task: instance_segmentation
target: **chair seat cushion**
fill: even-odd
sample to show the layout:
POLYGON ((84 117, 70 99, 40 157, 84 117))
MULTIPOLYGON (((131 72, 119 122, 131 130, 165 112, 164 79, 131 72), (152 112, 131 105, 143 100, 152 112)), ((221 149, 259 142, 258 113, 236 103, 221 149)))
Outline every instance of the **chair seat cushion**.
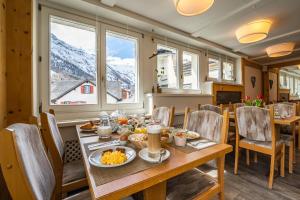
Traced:
MULTIPOLYGON (((241 139, 240 142, 249 143, 247 144, 252 144, 262 147, 271 149, 272 147, 272 142, 268 142, 258 141, 251 140, 244 138, 245 139, 241 139)), ((276 142, 276 147, 282 144, 283 142, 284 141, 280 140, 276 142)))
POLYGON ((69 183, 74 181, 82 179, 86 177, 85 172, 84 166, 82 160, 77 160, 79 161, 75 161, 67 163, 64 164, 63 173, 63 184, 69 183))
POLYGON ((280 134, 280 138, 285 144, 285 145, 289 146, 291 141, 292 143, 294 141, 294 137, 291 135, 284 134, 280 134))
POLYGON ((92 199, 90 194, 89 190, 85 190, 85 191, 80 192, 74 195, 68 197, 62 200, 90 200, 92 199))
POLYGON ((167 200, 185 200, 194 199, 197 195, 206 191, 210 188, 216 184, 216 181, 198 169, 195 168, 171 179, 167 181, 167 200))

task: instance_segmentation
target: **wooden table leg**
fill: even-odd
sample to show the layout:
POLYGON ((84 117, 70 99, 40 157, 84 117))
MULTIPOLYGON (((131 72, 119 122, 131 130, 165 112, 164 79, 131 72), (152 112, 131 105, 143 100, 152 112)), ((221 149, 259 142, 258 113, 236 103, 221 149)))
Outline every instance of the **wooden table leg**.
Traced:
POLYGON ((143 192, 144 200, 165 200, 166 198, 166 181, 164 181, 144 190, 143 192))
POLYGON ((225 159, 225 155, 217 159, 218 175, 218 184, 220 185, 220 189, 219 198, 220 200, 224 200, 225 199, 224 192, 224 171, 225 159))

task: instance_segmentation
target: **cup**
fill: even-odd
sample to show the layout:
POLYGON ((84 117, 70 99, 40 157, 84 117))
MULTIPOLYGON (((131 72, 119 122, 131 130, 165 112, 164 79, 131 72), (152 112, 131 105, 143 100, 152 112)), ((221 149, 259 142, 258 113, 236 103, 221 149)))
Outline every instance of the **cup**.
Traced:
POLYGON ((110 126, 99 126, 97 129, 97 134, 98 134, 100 138, 110 138, 110 137, 112 133, 112 127, 110 126))
POLYGON ((148 140, 148 156, 152 158, 156 158, 159 157, 161 148, 161 144, 160 140, 161 136, 161 126, 159 125, 150 125, 152 126, 147 126, 148 140))

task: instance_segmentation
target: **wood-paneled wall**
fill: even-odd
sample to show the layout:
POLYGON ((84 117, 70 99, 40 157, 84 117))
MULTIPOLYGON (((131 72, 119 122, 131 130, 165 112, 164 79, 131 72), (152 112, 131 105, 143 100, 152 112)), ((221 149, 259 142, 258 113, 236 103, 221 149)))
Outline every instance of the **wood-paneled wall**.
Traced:
POLYGON ((6 13, 7 35, 6 46, 7 50, 6 54, 7 70, 7 109, 8 115, 7 120, 8 124, 16 122, 26 122, 31 114, 32 112, 32 91, 31 86, 32 80, 32 0, 8 0, 7 3, 6 13))
POLYGON ((0 49, 0 129, 2 129, 6 124, 6 117, 7 113, 6 106, 6 6, 6 0, 0 0, 0 49))

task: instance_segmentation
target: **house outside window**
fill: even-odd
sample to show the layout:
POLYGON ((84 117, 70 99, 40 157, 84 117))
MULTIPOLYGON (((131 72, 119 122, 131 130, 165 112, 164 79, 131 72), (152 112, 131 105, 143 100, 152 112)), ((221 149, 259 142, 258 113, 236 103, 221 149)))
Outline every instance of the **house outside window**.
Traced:
POLYGON ((157 53, 158 51, 157 60, 157 75, 158 83, 161 88, 168 88, 177 89, 178 87, 178 50, 175 48, 169 46, 158 44, 157 47, 157 53))

